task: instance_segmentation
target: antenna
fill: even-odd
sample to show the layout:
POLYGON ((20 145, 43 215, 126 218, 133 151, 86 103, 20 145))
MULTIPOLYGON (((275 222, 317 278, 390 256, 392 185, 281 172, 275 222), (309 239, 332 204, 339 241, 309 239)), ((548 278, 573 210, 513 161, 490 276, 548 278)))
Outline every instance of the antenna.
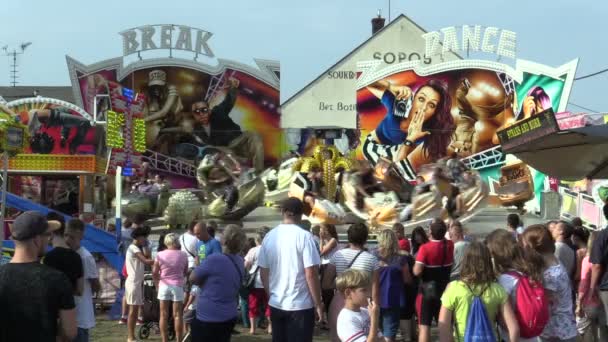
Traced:
POLYGON ((30 46, 33 42, 25 42, 20 44, 20 50, 14 49, 9 52, 7 45, 2 48, 6 56, 13 57, 10 65, 11 70, 9 71, 11 80, 12 87, 16 87, 18 75, 17 76, 18 72, 17 55, 24 54, 25 49, 30 46))

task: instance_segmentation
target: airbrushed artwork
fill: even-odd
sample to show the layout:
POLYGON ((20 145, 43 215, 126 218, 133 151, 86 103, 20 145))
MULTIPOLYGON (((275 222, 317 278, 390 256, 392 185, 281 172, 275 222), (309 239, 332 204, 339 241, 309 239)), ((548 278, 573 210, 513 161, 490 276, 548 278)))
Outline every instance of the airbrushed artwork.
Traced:
POLYGON ((80 92, 86 108, 97 110, 98 121, 104 121, 106 110, 112 110, 108 95, 117 85, 133 89, 137 93, 143 93, 145 98, 144 117, 146 124, 146 145, 148 149, 162 154, 194 161, 199 161, 212 150, 229 151, 258 171, 262 171, 265 165, 272 164, 282 156, 286 149, 280 125, 279 100, 279 90, 244 72, 228 69, 217 76, 184 67, 153 67, 137 70, 120 80, 116 80, 116 72, 112 70, 105 70, 89 75, 79 75, 80 92))
POLYGON ((468 68, 422 76, 411 70, 399 71, 365 85, 357 90, 357 104, 363 140, 360 156, 375 165, 383 157, 395 162, 401 174, 408 180, 413 180, 423 165, 436 162, 446 157, 466 158, 499 145, 500 141, 496 133, 518 121, 557 106, 561 97, 564 84, 563 80, 545 79, 536 75, 526 75, 523 83, 517 83, 509 74, 488 70, 468 68))
POLYGON ((28 129, 30 140, 29 148, 25 149, 24 153, 47 154, 98 154, 105 148, 99 139, 103 136, 103 131, 99 132, 92 123, 92 118, 85 117, 72 106, 61 101, 49 99, 47 102, 43 99, 21 104, 13 105, 9 104, 10 109, 28 129))

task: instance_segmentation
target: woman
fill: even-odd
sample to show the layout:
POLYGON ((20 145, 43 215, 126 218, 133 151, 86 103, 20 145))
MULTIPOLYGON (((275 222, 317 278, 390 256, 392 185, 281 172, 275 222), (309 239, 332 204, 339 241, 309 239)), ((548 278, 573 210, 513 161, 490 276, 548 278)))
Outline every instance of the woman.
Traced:
POLYGON ((338 235, 334 225, 324 223, 320 225, 320 242, 321 270, 322 298, 327 314, 329 313, 329 307, 334 295, 335 288, 334 284, 324 284, 323 280, 326 275, 327 270, 327 266, 335 253, 339 250, 338 235))
POLYGON ((552 102, 550 97, 541 86, 533 86, 528 92, 526 97, 522 103, 522 107, 520 112, 517 118, 519 120, 531 117, 532 116, 538 114, 547 109, 552 108, 552 102))
POLYGON ((160 322, 161 337, 163 342, 168 341, 167 330, 167 326, 170 308, 172 307, 173 313, 174 325, 176 332, 176 337, 179 342, 183 337, 183 322, 182 315, 183 311, 184 293, 183 289, 188 268, 188 259, 186 253, 182 251, 179 242, 179 236, 175 233, 170 233, 165 235, 164 242, 166 249, 159 252, 156 257, 153 267, 153 276, 158 289, 158 298, 160 302, 160 322))
POLYGON ((543 274, 543 280, 546 292, 549 296, 550 305, 549 309, 550 319, 543 331, 540 338, 541 341, 575 341, 577 336, 577 332, 574 314, 572 296, 571 283, 568 273, 555 256, 555 244, 548 229, 543 225, 532 225, 525 230, 522 236, 523 245, 536 251, 543 259, 545 268, 543 274))
MULTIPOLYGON (((518 244, 515 237, 512 232, 503 229, 499 229, 492 232, 486 239, 486 244, 492 257, 499 284, 502 286, 509 296, 510 302, 514 309, 516 306, 516 292, 517 286, 519 279, 511 272, 517 272, 523 277, 528 277, 532 284, 542 285, 543 278, 544 260, 536 253, 524 248, 518 244)), ((503 325, 499 325, 500 336, 504 342, 509 342, 507 334, 503 325)), ((519 337, 518 341, 523 342, 536 342, 536 337, 527 339, 519 337)))
MULTIPOLYGON (((372 297, 375 302, 379 301, 378 289, 379 285, 379 266, 377 258, 365 250, 365 246, 369 233, 366 225, 362 223, 355 223, 350 226, 347 232, 349 247, 340 250, 335 253, 327 267, 326 276, 324 277, 322 286, 326 288, 335 283, 335 278, 347 269, 356 269, 366 272, 372 276, 372 297)), ((337 321, 337 317, 340 311, 344 306, 344 296, 336 291, 330 305, 328 318, 330 331, 331 341, 336 342, 340 342, 336 329, 337 321)))
MULTIPOLYGON (((386 342, 394 342, 399 328, 402 298, 404 293, 404 284, 412 284, 412 279, 408 263, 406 258, 399 253, 399 247, 396 234, 391 229, 387 229, 380 232, 377 237, 378 247, 374 254, 378 258, 380 267, 379 279, 380 313, 380 319, 383 335, 386 342)), ((404 299, 406 300, 414 301, 414 297, 404 299)))
POLYGON ((587 248, 589 237, 589 232, 585 227, 575 225, 571 239, 572 244, 576 249, 576 268, 574 278, 574 288, 578 288, 578 284, 581 278, 582 264, 583 260, 587 254, 587 248))
POLYGON ((608 339, 608 329, 601 318, 605 317, 604 308, 600 299, 598 290, 591 291, 590 287, 591 281, 592 265, 589 260, 591 251, 597 232, 593 231, 588 240, 588 245, 586 249, 586 254, 582 261, 582 270, 580 274, 580 283, 578 289, 578 304, 576 312, 577 316, 577 327, 580 334, 585 342, 590 341, 604 341, 608 339))
POLYGON ((246 241, 246 235, 239 226, 231 224, 224 229, 223 248, 223 254, 213 254, 207 257, 203 261, 194 271, 191 275, 192 282, 200 288, 196 309, 196 317, 193 321, 191 327, 193 341, 209 341, 226 342, 230 341, 232 331, 235 325, 237 318, 238 295, 245 270, 243 258, 239 255, 246 241))
POLYGON ((396 86, 385 80, 374 83, 367 88, 378 98, 387 109, 387 114, 374 131, 367 136, 363 149, 365 158, 374 165, 382 158, 386 158, 397 163, 397 167, 402 175, 408 180, 415 180, 417 170, 420 166, 439 159, 445 155, 453 133, 455 129, 454 119, 451 113, 452 102, 446 82, 438 80, 429 80, 414 93, 408 86, 396 86))
POLYGON ((264 289, 261 279, 259 269, 257 262, 260 248, 264 238, 269 229, 268 227, 262 227, 257 232, 255 238, 255 247, 251 248, 245 257, 245 267, 250 274, 255 277, 254 286, 250 291, 248 297, 248 309, 250 324, 250 334, 255 335, 257 325, 256 320, 262 317, 259 310, 260 306, 265 307, 265 315, 268 320, 268 334, 271 334, 272 330, 270 322, 270 308, 268 304, 268 297, 264 289))
POLYGON ((467 248, 464 255, 462 268, 460 276, 460 280, 450 283, 440 299, 442 303, 439 318, 439 329, 440 341, 451 341, 453 336, 455 341, 464 341, 465 333, 474 297, 480 297, 487 316, 491 324, 499 320, 505 321, 511 341, 517 341, 519 337, 519 329, 517 321, 506 292, 496 281, 492 264, 490 252, 486 246, 479 242, 472 242, 467 248), (454 332, 452 326, 455 325, 454 332))
POLYGON ((412 247, 412 254, 415 258, 420 247, 421 246, 426 243, 430 241, 423 227, 419 226, 418 226, 413 229, 411 237, 412 247))

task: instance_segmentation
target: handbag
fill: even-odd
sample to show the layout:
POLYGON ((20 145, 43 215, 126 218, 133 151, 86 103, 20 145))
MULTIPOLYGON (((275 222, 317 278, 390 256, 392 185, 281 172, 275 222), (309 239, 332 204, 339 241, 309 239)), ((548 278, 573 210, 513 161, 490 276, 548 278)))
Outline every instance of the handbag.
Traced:
MULTIPOLYGON (((421 292, 424 298, 428 300, 439 300, 442 293, 442 289, 440 289, 440 282, 436 280, 432 280, 427 282, 423 282, 421 285, 421 292)), ((440 268, 445 264, 445 260, 447 256, 447 241, 443 239, 443 246, 444 244, 442 261, 440 268)))
POLYGON ((244 277, 243 280, 241 287, 244 288, 249 289, 249 290, 253 288, 255 284, 255 280, 257 276, 257 274, 259 270, 259 266, 256 266, 256 267, 253 273, 251 273, 247 272, 244 277))

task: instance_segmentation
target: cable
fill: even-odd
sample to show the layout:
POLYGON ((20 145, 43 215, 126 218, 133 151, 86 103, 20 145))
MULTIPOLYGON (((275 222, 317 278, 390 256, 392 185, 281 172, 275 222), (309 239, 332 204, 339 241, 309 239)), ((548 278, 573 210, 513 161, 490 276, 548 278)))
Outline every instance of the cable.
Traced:
POLYGON ((595 76, 603 73, 608 72, 608 68, 601 70, 590 74, 575 78, 573 79, 576 81, 581 80, 595 76))
POLYGON ((581 106, 571 102, 568 102, 568 104, 590 112, 593 113, 599 113, 601 112, 582 106, 581 106))

